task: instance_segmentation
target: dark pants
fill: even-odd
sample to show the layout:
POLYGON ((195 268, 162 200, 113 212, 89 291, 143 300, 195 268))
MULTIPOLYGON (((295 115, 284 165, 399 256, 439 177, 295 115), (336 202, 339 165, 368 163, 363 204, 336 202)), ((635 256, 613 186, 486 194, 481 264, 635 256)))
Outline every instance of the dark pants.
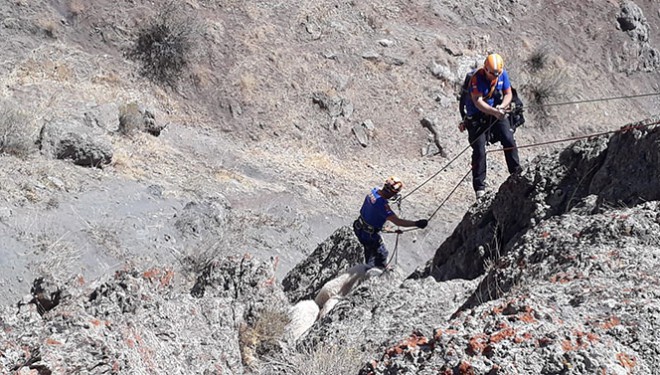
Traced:
POLYGON ((364 246, 364 256, 366 265, 370 268, 375 267, 385 269, 388 255, 388 252, 379 233, 371 233, 360 228, 355 222, 353 226, 354 231, 359 241, 364 246))
POLYGON ((504 151, 507 166, 509 173, 515 173, 520 170, 520 166, 518 152, 511 128, 509 122, 508 117, 498 120, 495 117, 483 115, 476 115, 468 120, 468 124, 467 128, 469 137, 469 141, 473 150, 472 155, 472 165, 473 187, 475 191, 485 189, 486 169, 486 144, 490 138, 500 142, 503 148, 508 150, 504 151))

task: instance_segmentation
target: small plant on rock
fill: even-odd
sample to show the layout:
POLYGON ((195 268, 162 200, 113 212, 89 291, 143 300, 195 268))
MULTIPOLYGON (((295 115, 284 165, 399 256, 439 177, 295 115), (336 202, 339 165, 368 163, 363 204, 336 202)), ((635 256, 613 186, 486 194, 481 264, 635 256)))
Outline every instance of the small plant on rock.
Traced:
POLYGON ((289 318, 286 312, 275 309, 267 309, 258 313, 253 322, 242 325, 239 330, 239 339, 241 355, 244 364, 248 366, 254 366, 258 358, 271 355, 279 350, 278 341, 282 339, 286 325, 289 323, 289 318))

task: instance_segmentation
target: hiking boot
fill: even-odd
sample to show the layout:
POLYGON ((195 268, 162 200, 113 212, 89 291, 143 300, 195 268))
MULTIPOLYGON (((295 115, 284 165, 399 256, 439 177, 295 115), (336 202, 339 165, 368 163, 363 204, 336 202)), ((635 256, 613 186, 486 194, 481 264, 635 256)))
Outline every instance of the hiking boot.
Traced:
POLYGON ((478 190, 474 193, 476 194, 476 198, 479 199, 480 199, 485 196, 485 190, 478 190))

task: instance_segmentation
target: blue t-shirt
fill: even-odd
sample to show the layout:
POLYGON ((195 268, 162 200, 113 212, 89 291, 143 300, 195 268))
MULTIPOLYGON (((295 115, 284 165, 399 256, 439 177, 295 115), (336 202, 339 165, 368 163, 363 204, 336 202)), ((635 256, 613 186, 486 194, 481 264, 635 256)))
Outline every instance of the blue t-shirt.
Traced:
MULTIPOLYGON (((488 96, 491 91, 491 81, 489 81, 483 69, 479 69, 471 78, 468 88, 468 95, 470 96, 474 93, 478 93, 483 97, 485 102, 492 106, 494 105, 495 97, 495 92, 500 91, 505 92, 506 90, 510 90, 511 87, 507 71, 503 70, 502 74, 497 78, 497 82, 492 94, 488 98, 488 96)), ((466 101, 466 110, 467 116, 472 116, 480 112, 472 100, 469 97, 466 101)))
POLYGON ((366 223, 378 229, 382 228, 388 217, 394 214, 389 205, 387 200, 378 194, 378 188, 373 188, 370 193, 366 197, 359 213, 366 223))

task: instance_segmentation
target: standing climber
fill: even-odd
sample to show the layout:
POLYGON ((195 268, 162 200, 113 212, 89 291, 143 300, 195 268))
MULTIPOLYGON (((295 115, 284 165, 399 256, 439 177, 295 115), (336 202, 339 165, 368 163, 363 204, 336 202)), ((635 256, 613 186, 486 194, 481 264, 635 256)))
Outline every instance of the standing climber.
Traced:
POLYGON ((503 147, 508 170, 510 174, 518 173, 521 169, 516 145, 513 135, 513 131, 506 115, 513 96, 508 74, 504 67, 503 58, 498 54, 489 54, 486 59, 482 68, 478 69, 470 79, 468 89, 470 99, 465 100, 466 117, 459 127, 461 131, 468 130, 469 141, 473 150, 472 157, 472 166, 473 186, 477 198, 481 198, 485 193, 486 165, 486 151, 485 146, 488 141, 499 141, 503 147))
POLYGON ((366 197, 360 211, 360 216, 353 224, 354 231, 358 239, 364 248, 365 263, 370 267, 385 268, 388 255, 388 252, 379 233, 387 220, 398 226, 403 227, 413 227, 424 228, 428 225, 428 221, 423 219, 422 220, 412 221, 399 218, 391 209, 389 205, 388 200, 394 197, 401 191, 403 184, 397 177, 389 177, 385 182, 383 187, 379 190, 376 186, 366 197))

